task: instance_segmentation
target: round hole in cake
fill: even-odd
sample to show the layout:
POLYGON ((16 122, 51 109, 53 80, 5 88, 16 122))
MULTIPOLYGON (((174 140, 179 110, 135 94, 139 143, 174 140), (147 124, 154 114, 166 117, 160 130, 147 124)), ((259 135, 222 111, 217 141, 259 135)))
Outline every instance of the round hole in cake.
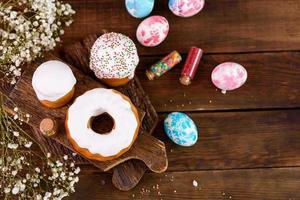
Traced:
POLYGON ((114 127, 114 121, 112 117, 107 113, 104 113, 90 119, 91 123, 90 124, 92 130, 99 134, 107 134, 111 132, 114 127))

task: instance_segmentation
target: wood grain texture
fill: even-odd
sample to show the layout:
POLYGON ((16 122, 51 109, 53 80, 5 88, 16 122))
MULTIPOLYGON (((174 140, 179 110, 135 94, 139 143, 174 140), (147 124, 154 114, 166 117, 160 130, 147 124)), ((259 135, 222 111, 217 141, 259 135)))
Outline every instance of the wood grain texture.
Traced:
MULTIPOLYGON (((164 54, 176 49, 180 52, 186 53, 189 47, 193 45, 199 46, 209 53, 268 51, 291 50, 299 50, 300 42, 300 27, 294 24, 300 20, 299 12, 300 5, 298 0, 290 0, 286 1, 278 0, 211 0, 207 1, 203 11, 197 15, 187 19, 174 16, 168 8, 167 1, 161 0, 157 0, 152 14, 165 16, 169 21, 171 29, 168 37, 164 43, 157 47, 153 48, 146 48, 138 45, 138 49, 141 55, 147 55, 164 54)), ((84 37, 89 34, 99 32, 103 29, 124 33, 132 38, 138 44, 135 35, 136 29, 141 20, 133 18, 127 13, 124 2, 119 0, 68 0, 76 11, 75 22, 66 32, 64 39, 67 43, 71 43, 84 37)))
POLYGON ((160 174, 147 173, 139 185, 131 191, 126 193, 118 191, 111 186, 109 176, 104 174, 82 175, 79 183, 77 187, 77 192, 68 199, 108 200, 115 199, 122 200, 135 199, 152 200, 156 199, 171 200, 193 199, 197 200, 204 199, 216 200, 229 199, 247 200, 260 199, 280 199, 295 200, 300 198, 300 168, 276 168, 272 169, 235 170, 207 171, 200 171, 180 172, 160 174), (197 179, 198 187, 193 186, 192 181, 197 179))
POLYGON ((9 94, 13 88, 13 85, 12 85, 6 81, 1 77, 0 78, 0 92, 1 92, 5 95, 9 95, 9 94))
MULTIPOLYGON (((43 155, 47 155, 47 153, 51 153, 51 157, 59 159, 61 159, 62 155, 66 155, 71 156, 78 165, 82 164, 86 164, 89 163, 85 158, 78 154, 74 156, 72 155, 75 152, 70 149, 58 143, 52 139, 42 136, 42 135, 41 131, 37 128, 34 128, 30 127, 31 131, 27 131, 27 133, 32 133, 36 140, 38 142, 42 152, 45 154, 43 155)), ((98 168, 95 169, 99 170, 98 168)), ((28 125, 27 125, 28 127, 30 126, 28 125)))
MULTIPOLYGON (((300 129, 300 67, 300 52, 254 53, 248 52, 283 51, 300 50, 300 27, 298 26, 300 5, 299 0, 207 0, 204 10, 196 16, 186 19, 174 16, 167 7, 167 1, 157 0, 153 13, 163 15, 169 20, 171 28, 170 34, 164 43, 154 48, 145 48, 138 44, 135 35, 136 28, 141 21, 130 16, 125 9, 124 0, 68 0, 77 12, 74 24, 67 29, 63 39, 68 46, 92 33, 99 33, 104 29, 123 33, 129 36, 136 42, 141 59, 137 74, 146 92, 150 97, 156 109, 160 112, 160 122, 153 135, 166 142, 169 160, 169 171, 163 174, 146 173, 140 184, 130 192, 120 192, 113 187, 110 174, 101 174, 90 166, 82 166, 81 178, 75 194, 70 199, 184 199, 284 199, 292 200, 300 199, 300 161, 299 157, 300 129), (146 81, 145 70, 163 56, 175 49, 185 55, 192 44, 204 49, 205 53, 201 66, 193 83, 187 87, 180 85, 178 79, 183 63, 156 81, 146 81), (200 129, 198 144, 190 148, 179 147, 172 143, 163 132, 162 123, 166 112, 186 110, 200 129), (247 68, 250 77, 242 88, 224 95, 217 91, 209 79, 214 66, 225 61, 239 62, 247 68), (191 185, 194 178, 200 185, 196 188, 191 185)), ((136 170, 134 165, 129 164, 125 170, 117 172, 122 175, 128 169, 136 170)), ((80 50, 75 47, 73 51, 81 55, 80 50)), ((84 46, 92 41, 82 41, 84 46)), ((78 65, 88 65, 86 60, 78 65)))
POLYGON ((207 55, 204 56, 195 78, 190 86, 184 86, 179 83, 179 79, 183 63, 180 64, 166 74, 155 80, 149 81, 145 74, 145 70, 158 60, 160 57, 143 57, 137 71, 138 76, 142 84, 144 89, 149 96, 154 106, 158 112, 183 111, 203 111, 242 109, 291 108, 300 107, 300 52, 286 52, 284 53, 264 53, 242 54, 229 54, 207 55), (211 73, 215 66, 225 61, 233 61, 241 64, 248 70, 248 80, 242 87, 234 91, 228 91, 225 95, 212 84, 211 79, 211 73))
POLYGON ((173 171, 186 171, 216 169, 251 168, 266 167, 300 166, 300 157, 298 156, 300 152, 300 110, 288 110, 286 111, 239 112, 209 113, 190 113, 189 116, 195 121, 199 131, 199 140, 195 145, 189 148, 184 148, 174 144, 167 138, 162 129, 162 123, 158 124, 158 129, 153 134, 157 137, 165 142, 168 152, 169 166, 168 170, 173 171))

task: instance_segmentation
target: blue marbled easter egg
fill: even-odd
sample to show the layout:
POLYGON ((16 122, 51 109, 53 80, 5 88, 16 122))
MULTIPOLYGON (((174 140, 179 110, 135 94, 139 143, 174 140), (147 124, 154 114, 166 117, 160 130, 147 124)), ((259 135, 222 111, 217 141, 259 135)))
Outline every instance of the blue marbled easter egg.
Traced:
POLYGON ((125 0, 125 2, 126 8, 130 15, 137 18, 143 18, 147 16, 152 12, 154 5, 154 0, 125 0))
POLYGON ((170 113, 164 121, 164 129, 169 138, 175 143, 182 146, 191 146, 195 144, 198 138, 198 133, 197 128, 195 124, 191 118, 187 115, 183 113, 179 112, 172 112, 174 113, 170 113))

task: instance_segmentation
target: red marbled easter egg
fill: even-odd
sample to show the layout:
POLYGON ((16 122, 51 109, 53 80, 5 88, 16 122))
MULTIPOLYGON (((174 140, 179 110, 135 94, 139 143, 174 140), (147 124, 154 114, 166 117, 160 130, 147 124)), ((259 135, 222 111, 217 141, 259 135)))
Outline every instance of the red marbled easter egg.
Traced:
POLYGON ((221 64, 214 68, 211 77, 213 84, 224 92, 228 90, 228 91, 236 89, 240 87, 246 82, 247 78, 247 72, 245 68, 241 65, 236 63, 231 62, 227 62, 221 64))
POLYGON ((138 40, 143 46, 152 47, 156 46, 162 43, 166 38, 168 34, 169 30, 169 24, 166 18, 165 18, 161 16, 151 16, 142 21, 138 27, 136 34, 136 36, 138 40))

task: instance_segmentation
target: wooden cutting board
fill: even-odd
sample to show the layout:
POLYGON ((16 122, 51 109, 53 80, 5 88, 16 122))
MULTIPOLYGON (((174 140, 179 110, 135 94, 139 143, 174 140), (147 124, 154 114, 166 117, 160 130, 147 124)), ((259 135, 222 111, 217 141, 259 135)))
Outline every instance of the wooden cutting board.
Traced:
MULTIPOLYGON (((158 121, 158 116, 147 95, 144 91, 137 77, 136 76, 133 80, 124 86, 116 88, 114 88, 130 97, 132 102, 141 110, 145 111, 145 116, 142 124, 142 128, 146 133, 151 134, 156 126, 158 121)), ((64 48, 64 57, 66 61, 83 72, 96 80, 98 80, 94 75, 94 73, 90 70, 89 65, 89 60, 90 50, 92 46, 100 34, 90 34, 81 41, 76 42, 64 48)), ((120 190, 127 191, 131 189, 136 186, 143 176, 147 168, 144 163, 138 160, 129 160, 117 166, 113 170, 113 176, 112 181, 115 186, 120 190)), ((106 30, 102 30, 103 33, 107 32, 106 30)))
MULTIPOLYGON (((37 99, 31 85, 32 74, 38 65, 47 60, 58 59, 49 54, 46 58, 40 60, 27 68, 9 96, 21 110, 32 115, 28 124, 33 127, 33 129, 37 130, 42 119, 47 118, 55 119, 57 123, 57 128, 58 134, 53 138, 56 142, 73 151, 74 151, 66 137, 65 132, 64 123, 68 105, 59 109, 50 109, 43 107, 37 99)), ((167 166, 167 158, 164 143, 151 136, 150 134, 146 134, 142 127, 140 131, 139 136, 137 140, 128 152, 117 159, 110 161, 102 162, 89 160, 91 163, 103 171, 107 171, 120 164, 128 160, 135 159, 143 161, 149 169, 155 172, 162 172, 166 170, 167 166)), ((143 174, 141 168, 137 168, 141 170, 135 174, 137 167, 142 163, 138 161, 138 164, 127 164, 124 168, 119 171, 114 171, 114 177, 117 177, 118 188, 125 190, 132 187, 137 183, 136 178, 136 174, 140 175, 143 174), (134 171, 132 179, 131 172, 134 171)), ((105 87, 101 83, 86 75, 74 67, 70 66, 77 80, 75 98, 88 90, 99 87, 105 87)), ((13 113, 13 105, 7 102, 7 106, 13 113)), ((132 96, 131 98, 134 104, 136 96, 132 96)), ((140 111, 139 105, 136 105, 140 111)))

